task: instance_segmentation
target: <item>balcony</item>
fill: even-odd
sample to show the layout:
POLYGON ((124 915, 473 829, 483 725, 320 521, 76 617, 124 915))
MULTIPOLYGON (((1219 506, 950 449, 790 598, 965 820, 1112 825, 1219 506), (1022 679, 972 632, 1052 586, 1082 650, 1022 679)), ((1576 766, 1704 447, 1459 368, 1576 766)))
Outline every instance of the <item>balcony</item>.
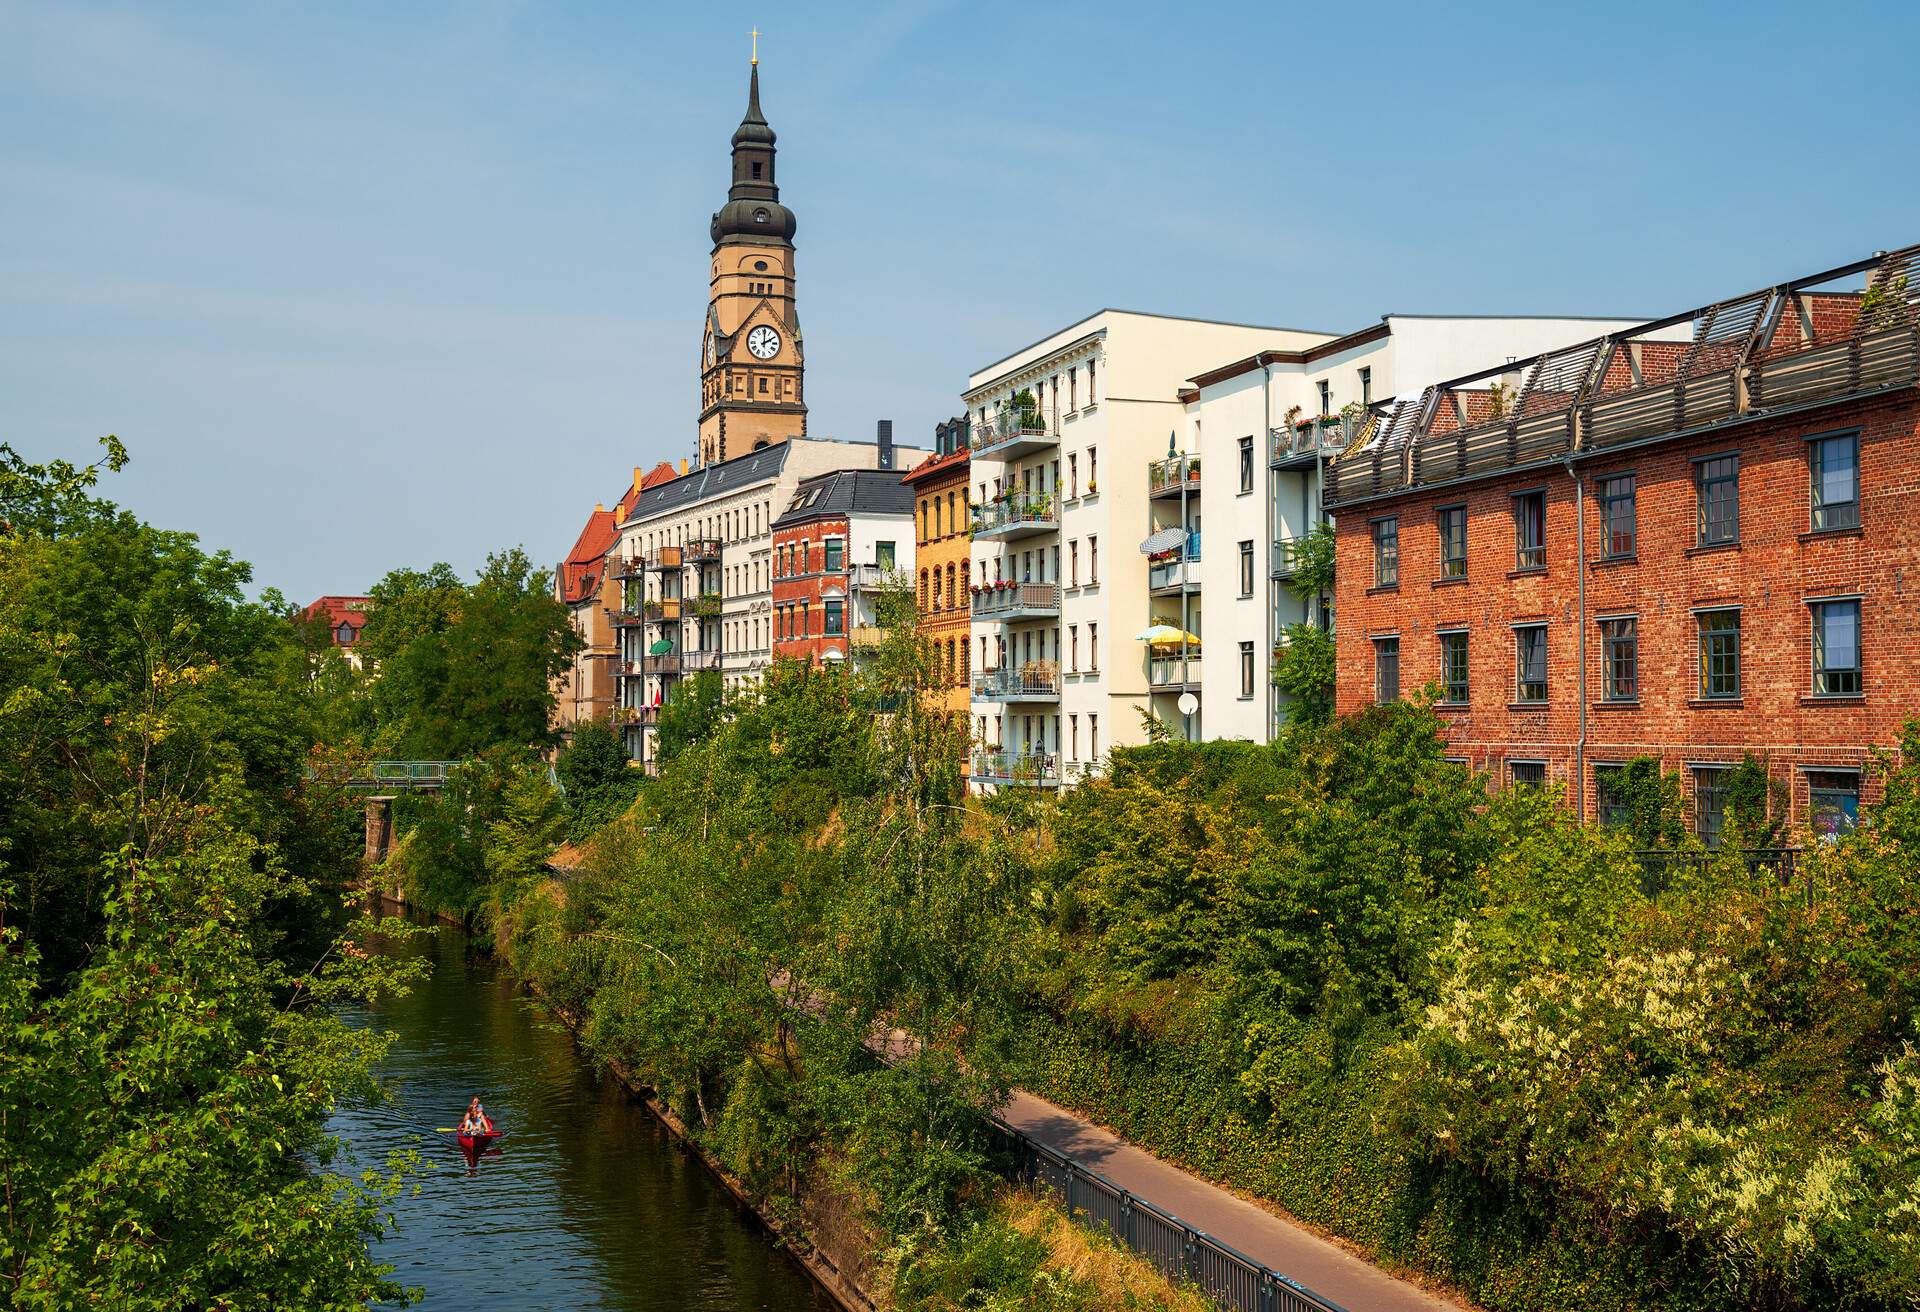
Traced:
POLYGON ((1191 497, 1197 497, 1200 489, 1200 458, 1196 456, 1174 456, 1149 463, 1149 499, 1191 497))
POLYGON ((1047 494, 1031 494, 1016 492, 1002 496, 973 509, 971 531, 975 539, 1015 540, 1058 531, 1058 508, 1054 498, 1047 494))
POLYGON ((1272 579, 1284 581, 1292 579, 1301 567, 1305 538, 1297 536, 1278 538, 1272 543, 1271 566, 1272 579))
POLYGON ((642 667, 645 674, 660 676, 671 676, 680 674, 682 670, 682 653, 676 651, 658 654, 650 654, 642 658, 642 667))
POLYGON ((614 665, 615 678, 625 678, 638 677, 644 673, 643 660, 617 660, 614 665))
POLYGON ((976 585, 971 600, 971 615, 973 619, 994 622, 1059 618, 1061 604, 1061 591, 1058 583, 1016 583, 1007 581, 976 585))
POLYGON ((865 624, 858 624, 851 629, 848 635, 849 644, 855 649, 872 649, 881 646, 888 636, 889 630, 879 625, 865 624))
POLYGON ((999 412, 984 420, 970 419, 968 443, 974 458, 1001 461, 1011 461, 1058 445, 1058 430, 1052 416, 1039 408, 1018 408, 1004 405, 999 412))
POLYGON ((1178 654, 1150 655, 1148 659, 1148 680, 1151 690, 1168 692, 1198 690, 1201 680, 1201 658, 1198 650, 1190 650, 1184 658, 1178 654))
POLYGON ((974 781, 998 785, 1019 785, 1057 789, 1061 783, 1058 758, 1055 754, 1035 752, 976 751, 971 755, 970 776, 974 781))
POLYGON ((720 562, 722 545, 719 539, 703 539, 692 540, 680 551, 687 564, 711 564, 720 562))
POLYGON ((1200 587, 1201 533, 1187 532, 1184 544, 1154 553, 1149 559, 1148 580, 1150 595, 1177 595, 1183 592, 1196 592, 1200 587))
POLYGON ((611 558, 611 576, 617 579, 639 577, 644 571, 646 564, 643 557, 636 556, 611 558))
POLYGON ((1036 660, 985 672, 974 677, 971 694, 975 700, 1007 702, 1032 701, 1057 701, 1061 693, 1057 667, 1053 661, 1036 660))
POLYGON ((875 564, 857 563, 846 566, 847 584, 850 591, 875 592, 893 590, 910 590, 912 584, 893 567, 875 564))
POLYGON ((712 618, 720 615, 722 607, 722 596, 717 592, 703 592, 691 600, 687 608, 691 615, 701 618, 712 618))
POLYGON ((663 572, 679 570, 682 566, 682 548, 678 546, 665 546, 658 549, 655 555, 648 559, 647 568, 663 572))
POLYGON ((614 718, 617 723, 627 726, 650 726, 657 723, 659 707, 655 706, 626 706, 615 709, 614 718))
POLYGON ((1311 463, 1323 456, 1332 458, 1361 436, 1368 423, 1368 415, 1359 415, 1354 417, 1324 416, 1273 429, 1270 433, 1271 449, 1270 465, 1275 468, 1311 463))
POLYGON ((687 651, 680 653, 682 672, 690 674, 719 669, 722 653, 717 647, 708 649, 687 651))
POLYGON ((678 596, 645 601, 642 607, 642 612, 647 622, 679 621, 681 614, 682 601, 678 596))
POLYGON ((647 621, 640 611, 627 609, 609 611, 611 622, 615 628, 623 628, 638 627, 647 621))

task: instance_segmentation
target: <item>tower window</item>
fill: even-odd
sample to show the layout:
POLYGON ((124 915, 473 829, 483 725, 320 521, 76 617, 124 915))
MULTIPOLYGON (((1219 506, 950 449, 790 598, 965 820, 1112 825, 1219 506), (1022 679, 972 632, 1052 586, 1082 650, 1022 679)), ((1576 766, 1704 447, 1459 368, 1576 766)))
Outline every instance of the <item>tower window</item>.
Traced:
POLYGON ((757 223, 765 223, 769 221, 769 213, 765 208, 754 210, 754 221, 757 223))
POLYGON ((768 266, 765 260, 756 260, 753 265, 755 272, 765 272, 768 266))
POLYGON ((762 174, 762 164, 759 162, 753 162, 751 166, 752 176, 755 180, 761 178, 762 174))
POLYGON ((764 376, 759 379, 759 390, 761 394, 766 394, 769 390, 769 380, 764 376))

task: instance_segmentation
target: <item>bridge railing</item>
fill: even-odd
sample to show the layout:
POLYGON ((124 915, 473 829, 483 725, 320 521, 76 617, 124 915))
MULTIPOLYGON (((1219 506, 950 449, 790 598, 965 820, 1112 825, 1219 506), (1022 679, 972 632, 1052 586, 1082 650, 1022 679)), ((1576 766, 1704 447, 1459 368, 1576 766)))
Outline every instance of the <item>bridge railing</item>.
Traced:
POLYGON ((451 771, 462 762, 456 761, 373 761, 345 780, 347 787, 359 789, 438 789, 444 787, 451 771))

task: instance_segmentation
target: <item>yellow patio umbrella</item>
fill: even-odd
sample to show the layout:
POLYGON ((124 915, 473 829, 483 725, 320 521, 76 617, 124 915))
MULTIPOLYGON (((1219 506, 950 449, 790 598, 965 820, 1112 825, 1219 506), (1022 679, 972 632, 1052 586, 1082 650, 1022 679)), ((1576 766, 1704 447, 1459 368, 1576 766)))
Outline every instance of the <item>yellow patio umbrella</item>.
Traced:
POLYGON ((1201 641, 1198 637, 1177 627, 1164 624, 1155 624, 1137 635, 1138 640, 1144 641, 1154 646, 1199 646, 1201 641))

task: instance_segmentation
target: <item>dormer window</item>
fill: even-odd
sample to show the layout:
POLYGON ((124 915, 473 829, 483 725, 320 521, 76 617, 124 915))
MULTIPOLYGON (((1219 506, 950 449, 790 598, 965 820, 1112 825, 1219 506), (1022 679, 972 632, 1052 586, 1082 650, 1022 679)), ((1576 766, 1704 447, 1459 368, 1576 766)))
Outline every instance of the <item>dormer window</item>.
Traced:
POLYGON ((754 210, 754 222, 763 224, 768 222, 770 217, 769 212, 763 208, 754 210))

